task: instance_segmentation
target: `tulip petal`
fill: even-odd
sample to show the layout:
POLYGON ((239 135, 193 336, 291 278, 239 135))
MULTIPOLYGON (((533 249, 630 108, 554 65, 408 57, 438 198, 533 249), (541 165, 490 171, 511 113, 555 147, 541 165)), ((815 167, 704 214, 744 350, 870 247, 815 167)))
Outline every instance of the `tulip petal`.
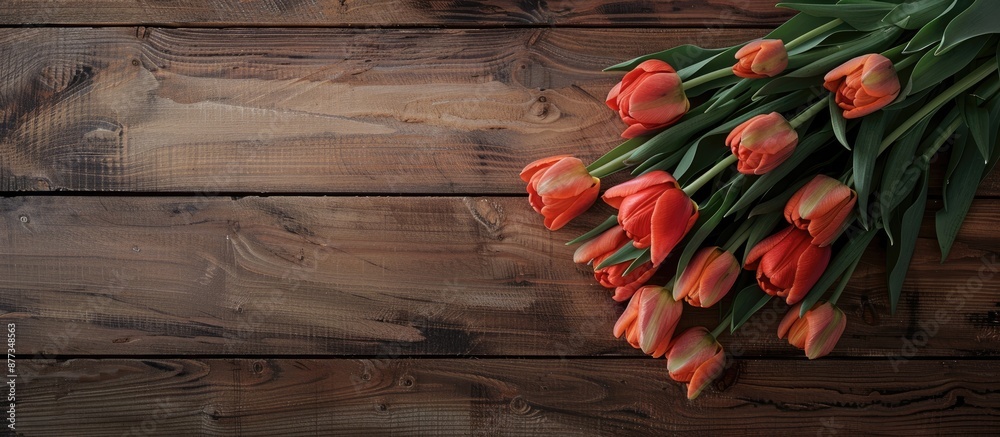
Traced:
POLYGON ((675 74, 658 74, 648 76, 635 88, 629 99, 629 115, 636 120, 646 125, 665 126, 674 122, 686 113, 689 108, 689 103, 683 91, 680 77, 675 74))
POLYGON ((584 243, 575 251, 573 259, 575 263, 585 264, 590 262, 601 255, 615 252, 629 240, 622 229, 620 225, 616 226, 604 232, 597 237, 584 243))
POLYGON ((634 323, 638 316, 638 307, 639 303, 638 299, 630 300, 626 308, 614 326, 613 333, 616 338, 621 338, 626 332, 629 326, 630 326, 634 323))
POLYGON ((695 327, 687 330, 674 339, 669 348, 667 364, 669 374, 672 379, 682 382, 687 382, 691 380, 698 366, 708 360, 714 355, 716 342, 705 327, 695 327))
MULTIPOLYGON (((824 81, 828 82, 843 78, 862 68, 866 60, 868 55, 862 55, 851 59, 830 71, 824 77, 824 81)), ((828 90, 833 91, 837 88, 836 87, 832 89, 828 88, 828 90)))
POLYGON ((826 303, 809 311, 805 318, 809 327, 809 333, 805 345, 806 358, 813 359, 828 355, 836 345, 846 328, 846 317, 840 309, 829 303, 826 303))
POLYGON ((693 374, 688 387, 687 396, 690 401, 697 398, 704 389, 713 381, 721 375, 725 367, 725 354, 720 346, 712 357, 700 365, 693 374))
POLYGON ((797 303, 803 298, 816 283, 822 275, 827 267, 831 256, 831 250, 830 246, 823 247, 809 246, 802 254, 798 260, 797 266, 795 271, 794 282, 788 292, 786 299, 786 303, 790 305, 797 303))
POLYGON ((661 194, 654 207, 650 231, 651 238, 650 243, 652 261, 654 265, 660 265, 693 225, 691 218, 696 217, 698 213, 692 200, 681 189, 670 189, 661 194))
POLYGON ((626 182, 617 185, 607 190, 603 196, 604 201, 616 209, 620 207, 622 200, 628 196, 650 187, 662 184, 671 184, 677 187, 677 182, 670 173, 658 170, 646 173, 626 182))
POLYGON ((744 267, 747 270, 752 270, 757 269, 762 257, 773 249, 792 232, 793 227, 788 227, 779 232, 763 239, 752 248, 747 256, 744 267))
POLYGON ((524 167, 520 174, 521 179, 525 182, 529 182, 537 172, 547 169, 557 162, 565 158, 570 157, 569 155, 558 155, 539 159, 530 163, 524 167))
POLYGON ((799 320, 799 315, 801 306, 801 302, 791 307, 785 315, 779 324, 777 332, 778 339, 784 339, 788 334, 793 324, 799 320))
POLYGON ((639 343, 643 352, 657 358, 663 356, 666 352, 682 312, 683 305, 673 300, 672 296, 661 287, 643 287, 642 293, 634 296, 632 300, 640 300, 639 310, 637 322, 639 326, 639 343))

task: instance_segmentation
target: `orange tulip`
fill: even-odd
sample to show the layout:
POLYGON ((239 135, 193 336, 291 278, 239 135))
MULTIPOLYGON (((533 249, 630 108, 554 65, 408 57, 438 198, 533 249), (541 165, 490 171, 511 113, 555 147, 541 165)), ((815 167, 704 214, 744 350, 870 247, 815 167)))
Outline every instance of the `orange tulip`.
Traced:
POLYGON ((695 254, 678 279, 674 289, 674 299, 685 299, 691 306, 706 308, 715 304, 725 296, 738 278, 740 270, 740 265, 733 254, 718 247, 709 247, 702 249, 695 254))
POLYGON ((617 339, 625 335, 627 341, 634 347, 657 358, 666 354, 676 327, 682 312, 683 304, 674 300, 671 296, 669 291, 660 286, 644 286, 637 291, 630 301, 624 312, 614 326, 614 334, 617 339))
POLYGON ((529 202, 535 211, 544 216, 544 225, 551 230, 557 230, 589 208, 597 198, 600 188, 600 179, 590 175, 582 161, 578 158, 566 156, 555 156, 535 161, 527 165, 520 174, 521 179, 528 183, 529 202))
MULTIPOLYGON (((613 299, 620 302, 628 300, 657 270, 648 262, 624 276, 622 275, 632 262, 624 262, 618 264, 595 270, 595 278, 602 286, 615 289, 613 299)), ((607 230, 597 237, 581 245, 574 253, 574 262, 584 264, 592 262, 595 267, 626 244, 632 244, 620 225, 607 230)))
POLYGON ((824 78, 824 87, 835 94, 835 102, 843 111, 843 116, 848 119, 858 118, 867 115, 884 107, 893 101, 900 92, 900 83, 891 60, 880 54, 875 53, 859 56, 848 61, 827 73, 824 78))
POLYGON ((613 207, 619 209, 618 218, 620 224, 637 248, 651 248, 651 256, 653 264, 658 266, 667 256, 692 227, 698 218, 698 207, 679 186, 677 182, 669 173, 662 171, 652 171, 627 182, 618 185, 606 191, 603 197, 604 201, 613 207))
POLYGON ((780 323, 778 329, 778 338, 788 338, 789 343, 796 348, 803 349, 809 359, 815 359, 829 354, 843 334, 847 323, 845 313, 833 304, 827 302, 809 309, 800 319, 799 315, 801 303, 791 308, 780 323))
POLYGON ((689 383, 687 393, 688 399, 694 399, 715 379, 722 374, 725 366, 725 356, 723 348, 705 327, 695 327, 684 332, 672 342, 667 359, 667 365, 670 377, 676 381, 689 383))
POLYGON ((730 132, 726 139, 726 144, 738 159, 737 167, 738 171, 744 174, 760 175, 769 172, 789 158, 794 151, 798 141, 798 136, 796 131, 782 115, 776 112, 757 115, 742 123, 730 132))
MULTIPOLYGON (((631 298, 638 288, 645 284, 656 272, 657 268, 650 262, 646 262, 626 275, 624 273, 626 269, 631 265, 630 261, 609 266, 599 269, 595 269, 594 275, 596 280, 604 287, 614 289, 614 293, 612 297, 615 301, 623 302, 631 298)), ((606 259, 610 254, 593 259, 594 266, 598 265, 606 259)))
POLYGON ((756 79, 777 76, 788 66, 788 54, 782 41, 777 39, 765 39, 751 42, 741 48, 735 55, 737 62, 733 67, 733 71, 736 76, 744 78, 756 79))
POLYGON ((812 245, 826 246, 832 243, 840 234, 848 224, 847 219, 853 209, 857 199, 856 192, 837 180, 824 175, 818 175, 796 192, 786 204, 784 211, 785 219, 801 230, 807 230, 812 237, 812 245))
POLYGON ((793 226, 790 226, 779 233, 769 236, 752 248, 746 259, 745 270, 756 270, 757 283, 766 294, 784 298, 789 305, 799 302, 816 283, 828 265, 831 255, 831 246, 819 247, 811 244, 812 237, 808 233, 793 226))
POLYGON ((620 83, 613 87, 607 96, 606 103, 610 108, 618 112, 620 117, 629 127, 620 135, 625 138, 632 138, 649 134, 673 124, 689 110, 689 102, 684 92, 681 79, 674 69, 667 63, 659 60, 652 59, 643 62, 624 76, 620 83))

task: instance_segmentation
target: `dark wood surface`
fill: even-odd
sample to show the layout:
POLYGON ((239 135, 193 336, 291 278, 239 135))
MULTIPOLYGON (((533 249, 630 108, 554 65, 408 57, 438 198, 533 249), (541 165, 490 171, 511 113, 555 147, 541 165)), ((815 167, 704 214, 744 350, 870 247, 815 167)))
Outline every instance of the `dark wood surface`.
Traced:
MULTIPOLYGON (((0 322, 17 326, 19 435, 137 435, 520 434, 587 435, 731 434, 987 434, 998 425, 1000 354, 1000 173, 986 179, 946 264, 941 264, 931 218, 941 203, 933 197, 899 310, 889 315, 882 255, 888 242, 875 241, 841 301, 850 323, 832 357, 811 362, 774 335, 783 306, 767 307, 734 336, 722 339, 735 364, 698 401, 686 401, 682 385, 668 380, 664 361, 646 358, 610 334, 621 309, 562 243, 607 217, 604 208, 557 232, 546 231, 527 203, 517 172, 532 159, 565 152, 591 160, 619 142, 620 123, 602 101, 620 75, 599 71, 611 63, 679 44, 730 45, 763 35, 790 15, 761 0, 476 2, 286 0, 244 1, 13 0, 0 3, 0 229, 0 322)), ((686 312, 683 326, 716 325, 719 309, 686 312)))

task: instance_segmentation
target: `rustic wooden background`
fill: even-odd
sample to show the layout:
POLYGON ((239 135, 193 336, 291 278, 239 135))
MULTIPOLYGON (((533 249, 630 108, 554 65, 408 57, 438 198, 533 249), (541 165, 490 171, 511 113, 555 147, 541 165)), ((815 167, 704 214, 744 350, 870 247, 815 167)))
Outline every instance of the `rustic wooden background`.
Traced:
MULTIPOLYGON (((517 172, 529 160, 562 152, 592 159, 618 142, 619 123, 602 100, 619 75, 599 72, 603 66, 676 44, 729 45, 760 36, 790 16, 767 0, 656 1, 122 0, 6 0, 0 3, 0 282, 0 320, 16 325, 18 435, 110 435, 437 434, 662 434, 688 431, 743 434, 984 433, 1000 425, 1000 221, 1000 177, 992 177, 981 189, 947 264, 943 265, 928 220, 897 315, 889 315, 880 242, 859 268, 843 303, 851 322, 832 356, 812 363, 774 335, 783 307, 768 307, 724 343, 736 357, 724 376, 693 403, 666 374, 665 362, 644 357, 610 334, 621 309, 561 243, 604 218, 596 213, 559 232, 548 233, 528 205, 517 172)), ((716 309, 686 312, 684 325, 715 325, 716 309)))

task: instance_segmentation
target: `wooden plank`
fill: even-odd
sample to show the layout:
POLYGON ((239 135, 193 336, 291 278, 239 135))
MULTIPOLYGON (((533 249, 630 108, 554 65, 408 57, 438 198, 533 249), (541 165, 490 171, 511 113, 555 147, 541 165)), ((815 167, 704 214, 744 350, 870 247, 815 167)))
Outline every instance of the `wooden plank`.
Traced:
POLYGON ((656 1, 648 0, 611 2, 593 0, 559 0, 519 2, 496 0, 460 2, 368 0, 175 0, 168 2, 153 0, 74 0, 64 1, 42 0, 8 0, 0 4, 0 25, 48 24, 98 25, 150 24, 220 26, 443 26, 489 27, 494 26, 583 26, 704 27, 743 26, 774 27, 792 15, 790 10, 774 8, 775 0, 656 1))
POLYGON ((66 362, 18 363, 38 373, 17 384, 17 430, 25 435, 54 435, 71 428, 77 436, 118 435, 330 435, 486 434, 491 435, 661 435, 687 433, 722 435, 773 435, 777 432, 826 435, 916 434, 923 435, 990 434, 1000 423, 1000 362, 989 360, 950 360, 914 361, 895 369, 885 360, 737 360, 715 384, 693 402, 685 399, 683 386, 669 380, 663 360, 623 359, 533 360, 410 359, 394 360, 311 359, 223 360, 73 360, 66 362))
MULTIPOLYGON (((59 190, 254 192, 524 193, 517 174, 527 162, 545 156, 570 152, 590 161, 616 145, 621 123, 603 103, 603 96, 619 76, 598 71, 604 66, 652 50, 689 42, 711 45, 731 44, 761 35, 762 31, 717 30, 712 32, 587 29, 430 30, 146 29, 0 29, 0 65, 12 66, 0 73, 0 191, 59 190)), ((980 195, 1000 195, 1000 174, 985 183, 980 195)))
MULTIPOLYGON (((610 334, 621 309, 594 280, 587 267, 574 265, 563 242, 607 216, 601 210, 557 233, 546 232, 523 198, 444 198, 204 197, 77 197, 29 196, 0 199, 0 320, 19 323, 19 352, 59 356, 161 354, 323 354, 391 357, 416 355, 561 356, 639 354, 610 334)), ((976 201, 946 265, 940 265, 935 241, 922 237, 898 314, 889 316, 882 261, 876 249, 861 266, 842 303, 851 323, 834 355, 891 357, 1000 355, 998 235, 994 231, 1000 200, 976 201)), ((800 356, 800 352, 775 338, 776 320, 785 312, 782 306, 767 309, 727 343, 751 356, 800 356)), ((716 325, 719 310, 687 310, 682 324, 716 325)))
POLYGON ((542 29, 454 30, 241 29, 22 28, 0 30, 0 80, 0 191, 43 190, 78 190, 223 192, 524 193, 518 173, 527 161, 567 151, 592 160, 619 143, 621 123, 602 101, 621 74, 599 72, 602 67, 647 52, 694 41, 712 46, 733 44, 763 35, 763 30, 542 29))

